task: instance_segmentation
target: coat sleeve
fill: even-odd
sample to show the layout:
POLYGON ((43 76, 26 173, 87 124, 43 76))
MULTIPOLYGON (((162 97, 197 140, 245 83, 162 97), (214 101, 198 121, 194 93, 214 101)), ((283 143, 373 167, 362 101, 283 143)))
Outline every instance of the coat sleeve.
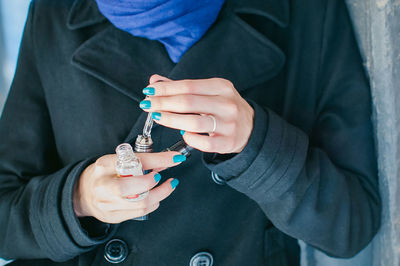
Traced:
POLYGON ((94 159, 89 159, 66 166, 61 165, 52 131, 51 120, 46 105, 45 97, 35 62, 35 48, 33 38, 34 4, 31 4, 22 42, 15 77, 0 122, 0 252, 0 256, 9 259, 23 259, 48 258, 57 261, 65 261, 91 249, 95 245, 102 243, 111 235, 112 227, 102 236, 91 238, 81 226, 73 211, 72 195, 74 183, 79 177, 81 173, 94 159))
POLYGON ((219 175, 228 179, 228 184, 257 202, 267 216, 278 229, 291 236, 305 241, 332 256, 343 257, 352 257, 369 243, 379 228, 381 207, 378 185, 376 159, 371 118, 371 103, 369 86, 364 72, 345 4, 341 1, 327 1, 320 67, 319 82, 320 96, 318 100, 318 108, 313 131, 309 136, 292 125, 267 108, 252 103, 255 110, 254 128, 247 147, 240 154, 221 162, 205 157, 205 162, 208 167, 219 175))

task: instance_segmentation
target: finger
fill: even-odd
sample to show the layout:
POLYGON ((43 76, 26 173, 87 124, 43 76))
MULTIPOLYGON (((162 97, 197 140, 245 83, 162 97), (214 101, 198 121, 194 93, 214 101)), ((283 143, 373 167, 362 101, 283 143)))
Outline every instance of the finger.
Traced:
POLYGON ((157 172, 161 172, 167 169, 169 169, 165 167, 163 168, 158 168, 152 169, 157 172))
MULTIPOLYGON (((159 96, 168 96, 184 94, 203 95, 221 95, 226 93, 232 91, 233 85, 228 81, 223 79, 217 78, 206 79, 190 80, 182 80, 174 81, 161 77, 163 82, 149 83, 152 85, 148 87, 154 88, 154 92, 150 95, 159 96)), ((157 76, 152 80, 157 80, 161 76, 157 76)))
POLYGON ((155 186, 156 186, 161 179, 161 175, 157 172, 153 172, 146 175, 140 176, 135 176, 118 178, 114 178, 113 182, 117 182, 119 190, 118 194, 122 196, 123 197, 131 196, 131 197, 150 190, 155 186))
POLYGON ((194 133, 189 132, 185 132, 183 136, 185 142, 190 146, 196 149, 204 152, 213 153, 219 153, 223 154, 230 153, 234 150, 233 140, 229 137, 224 136, 216 134, 212 134, 211 136, 202 135, 194 133))
POLYGON ((223 121, 219 117, 215 117, 215 131, 214 128, 214 119, 208 115, 189 115, 172 113, 166 112, 161 113, 153 112, 153 118, 155 122, 164 126, 171 128, 190 132, 199 133, 206 133, 213 132, 223 134, 228 134, 235 133, 235 124, 223 121))
POLYGON ((133 219, 147 215, 153 212, 159 208, 160 204, 159 202, 155 204, 142 209, 131 211, 133 212, 128 212, 126 218, 130 220, 133 219))
POLYGON ((189 95, 176 95, 174 96, 150 97, 141 102, 140 106, 144 111, 149 112, 172 112, 176 113, 197 114, 203 113, 204 114, 211 114, 216 115, 221 114, 224 116, 229 116, 235 111, 236 105, 226 98, 217 96, 189 95))
POLYGON ((147 205, 152 205, 165 199, 175 190, 179 183, 179 181, 180 180, 171 178, 159 186, 151 190, 148 196, 145 200, 147 201, 147 205))
POLYGON ((159 186, 151 190, 146 198, 142 200, 138 201, 131 201, 124 199, 126 198, 121 197, 117 200, 113 201, 112 205, 107 203, 110 207, 112 206, 113 210, 132 210, 143 209, 158 203, 166 198, 173 192, 177 185, 179 181, 173 181, 178 179, 170 178, 159 186))
POLYGON ((167 151, 169 152, 151 153, 136 153, 136 154, 139 158, 142 164, 144 170, 148 170, 162 168, 169 168, 180 164, 181 163, 186 160, 186 157, 180 153, 175 151, 167 151))
POLYGON ((160 204, 156 203, 157 204, 140 209, 128 210, 130 209, 124 210, 120 210, 110 211, 108 217, 105 219, 103 219, 103 222, 114 224, 117 224, 122 222, 125 221, 144 216, 148 214, 153 212, 159 208, 160 204))
POLYGON ((155 74, 151 76, 149 80, 149 83, 150 85, 154 83, 159 82, 172 81, 172 80, 160 75, 156 74, 155 74))
MULTIPOLYGON (((159 168, 169 168, 180 164, 184 159, 179 152, 171 151, 166 152, 154 153, 134 153, 140 160, 142 164, 143 170, 149 170, 159 168)), ((95 165, 94 170, 96 175, 104 175, 115 176, 116 172, 115 168, 116 166, 117 158, 116 154, 111 154, 100 157, 94 164, 95 165)))

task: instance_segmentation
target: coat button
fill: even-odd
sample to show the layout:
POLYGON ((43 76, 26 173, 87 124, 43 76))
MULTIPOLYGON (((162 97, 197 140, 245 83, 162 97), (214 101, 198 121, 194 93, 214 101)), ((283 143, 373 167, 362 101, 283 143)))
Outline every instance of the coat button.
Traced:
POLYGON ((217 184, 220 185, 224 185, 226 184, 226 180, 223 179, 216 174, 217 173, 211 172, 211 176, 213 181, 217 184))
POLYGON ((212 266, 213 264, 213 257, 210 253, 206 252, 201 252, 196 254, 191 258, 190 262, 190 266, 212 266))
POLYGON ((126 258, 128 254, 128 248, 127 244, 123 241, 119 239, 112 239, 106 244, 104 254, 105 259, 109 262, 115 264, 123 262, 126 258))

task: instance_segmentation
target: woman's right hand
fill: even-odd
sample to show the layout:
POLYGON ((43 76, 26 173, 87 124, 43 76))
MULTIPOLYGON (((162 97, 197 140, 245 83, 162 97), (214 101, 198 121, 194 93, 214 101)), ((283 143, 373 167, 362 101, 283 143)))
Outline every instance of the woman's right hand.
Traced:
MULTIPOLYGON (((155 171, 142 176, 126 177, 118 177, 115 169, 116 163, 116 154, 111 155, 106 155, 100 158, 94 163, 88 166, 81 175, 75 186, 73 198, 75 214, 79 217, 91 216, 103 222, 115 224, 128 220, 146 215, 156 210, 159 206, 161 201, 168 197, 174 190, 179 182, 177 179, 169 179, 159 186, 155 187, 158 183, 161 176, 155 171), (148 191, 150 192, 145 199, 135 202, 131 202, 125 199, 128 195, 134 195, 142 193, 148 191)), ((178 165, 180 162, 184 161, 185 157, 176 152, 164 152, 160 153, 136 153, 140 160, 143 166, 143 170, 156 169, 163 169, 178 165)))

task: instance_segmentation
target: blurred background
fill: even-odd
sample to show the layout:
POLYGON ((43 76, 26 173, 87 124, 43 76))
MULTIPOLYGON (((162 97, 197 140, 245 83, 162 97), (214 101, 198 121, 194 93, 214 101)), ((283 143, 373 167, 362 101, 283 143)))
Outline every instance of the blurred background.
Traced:
MULTIPOLYGON (((373 119, 375 128, 381 193, 383 202, 382 225, 381 230, 370 245, 354 258, 345 260, 331 258, 307 245, 301 242, 302 254, 302 266, 400 266, 400 206, 399 202, 400 196, 400 106, 400 37, 400 0, 346 0, 355 28, 358 41, 363 57, 366 70, 370 80, 373 103, 373 119)), ((0 113, 13 76, 22 32, 25 21, 30 0, 0 0, 0 113)), ((0 266, 5 264, 5 261, 0 259, 0 266)))
POLYGON ((0 77, 0 110, 1 110, 11 82, 15 69, 19 46, 22 33, 26 18, 28 7, 31 0, 0 0, 0 64, 1 68, 0 77))
MULTIPOLYGON (((0 0, 0 73, 0 114, 14 74, 19 47, 21 37, 26 18, 28 7, 31 0, 0 0)), ((5 264, 7 262, 0 258, 0 266, 5 264)))

